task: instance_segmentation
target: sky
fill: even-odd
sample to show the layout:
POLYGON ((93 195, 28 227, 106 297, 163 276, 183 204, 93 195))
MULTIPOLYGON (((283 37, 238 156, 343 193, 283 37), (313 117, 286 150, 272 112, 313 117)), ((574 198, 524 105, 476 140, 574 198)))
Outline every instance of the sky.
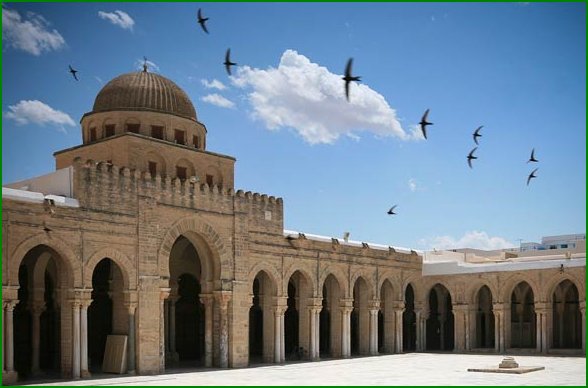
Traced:
POLYGON ((207 150, 236 157, 235 188, 284 198, 284 229, 335 237, 350 232, 350 239, 422 250, 466 247, 488 249, 513 247, 551 235, 586 232, 586 3, 509 3, 2 3, 2 180, 5 184, 55 171, 53 152, 81 144, 80 118, 92 109, 95 96, 108 81, 123 73, 140 70, 144 55, 150 63, 150 69, 174 81, 189 95, 196 108, 198 119, 208 127, 207 150), (353 75, 361 76, 361 83, 350 84, 350 101, 345 101, 343 75, 348 58, 353 58, 353 75), (471 135, 478 126, 483 126, 472 169, 467 166, 466 156, 476 146, 471 135), (422 138, 418 124, 425 110, 430 109, 427 141, 422 138), (231 61, 238 63, 229 77, 222 66, 226 49, 231 48, 231 61), (208 35, 195 22, 198 7, 207 18, 208 35), (79 71, 77 83, 68 72, 68 64, 79 71), (539 163, 526 163, 533 148, 539 163), (538 171, 527 187, 527 177, 535 167, 538 171), (389 216, 386 211, 395 204, 397 215, 389 216))

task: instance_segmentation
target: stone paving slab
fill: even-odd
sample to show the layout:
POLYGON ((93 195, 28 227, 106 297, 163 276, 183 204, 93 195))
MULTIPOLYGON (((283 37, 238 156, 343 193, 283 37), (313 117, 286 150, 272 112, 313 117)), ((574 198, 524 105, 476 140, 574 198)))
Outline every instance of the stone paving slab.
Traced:
POLYGON ((390 385, 465 385, 469 386, 482 385, 499 385, 520 386, 531 385, 562 386, 571 385, 586 386, 586 357, 562 357, 516 356, 516 360, 522 365, 544 365, 545 369, 532 373, 520 374, 474 373, 468 372, 467 368, 482 368, 500 363, 504 355, 476 355, 421 353, 393 355, 313 362, 303 362, 238 369, 204 369, 153 376, 130 376, 61 382, 40 385, 81 385, 90 386, 113 385, 145 386, 214 385, 390 385))

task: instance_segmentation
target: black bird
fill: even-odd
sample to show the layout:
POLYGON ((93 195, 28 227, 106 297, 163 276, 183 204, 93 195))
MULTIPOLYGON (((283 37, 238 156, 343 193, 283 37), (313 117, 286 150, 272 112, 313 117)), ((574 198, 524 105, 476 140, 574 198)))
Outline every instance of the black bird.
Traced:
POLYGON ((345 76, 341 78, 345 81, 345 92, 347 100, 348 102, 349 100, 349 85, 351 81, 355 81, 360 82, 360 76, 353 76, 351 75, 352 71, 352 66, 353 58, 350 58, 347 63, 345 70, 345 76))
POLYGON ((427 139, 426 126, 429 125, 433 125, 433 123, 429 122, 427 122, 427 118, 429 111, 429 109, 427 109, 423 115, 420 122, 421 130, 425 139, 427 139))
POLYGON ((477 150, 478 147, 475 147, 475 148, 471 150, 467 157, 469 167, 472 168, 473 168, 472 163, 472 159, 477 159, 477 157, 472 154, 477 150))
POLYGON ((478 137, 482 137, 482 136, 479 132, 483 127, 484 126, 479 126, 475 131, 473 135, 474 140, 477 145, 479 144, 478 141, 478 137))
POLYGON ((201 10, 199 7, 197 18, 198 16, 198 22, 201 26, 204 31, 208 34, 209 33, 207 29, 205 24, 208 19, 209 21, 209 18, 204 18, 203 19, 201 10))
POLYGON ((528 177, 527 180, 527 186, 528 186, 530 181, 532 178, 536 178, 535 172, 539 169, 537 168, 535 169, 534 169, 528 177))
POLYGON ((538 162, 538 161, 535 157, 534 153, 534 149, 533 147, 532 152, 530 158, 527 162, 527 163, 532 162, 538 162))
POLYGON ((231 75, 231 71, 230 66, 233 66, 238 64, 230 61, 230 48, 226 50, 225 61, 223 64, 225 65, 226 70, 229 75, 231 75))
POLYGON ((398 214, 394 212, 394 209, 398 206, 396 205, 395 205, 389 209, 387 213, 389 215, 395 215, 398 214))
POLYGON ((73 76, 76 81, 79 81, 76 74, 78 71, 72 68, 70 64, 69 67, 69 71, 73 76))

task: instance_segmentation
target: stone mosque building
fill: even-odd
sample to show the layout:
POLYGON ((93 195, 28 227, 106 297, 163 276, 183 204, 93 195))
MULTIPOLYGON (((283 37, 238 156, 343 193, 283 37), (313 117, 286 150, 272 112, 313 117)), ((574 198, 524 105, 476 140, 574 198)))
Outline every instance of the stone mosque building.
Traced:
POLYGON ((124 372, 134 374, 159 374, 171 367, 206 367, 237 368, 259 363, 283 363, 294 359, 311 361, 392 353, 433 351, 585 355, 585 237, 569 246, 552 250, 485 252, 472 250, 423 252, 284 230, 282 198, 234 189, 234 158, 206 150, 207 131, 186 93, 168 78, 146 71, 124 74, 110 81, 97 95, 93 108, 81 118, 83 145, 55 152, 56 172, 2 187, 2 223, 3 383, 11 384, 38 376, 75 379, 102 373, 108 335, 125 335, 124 372))

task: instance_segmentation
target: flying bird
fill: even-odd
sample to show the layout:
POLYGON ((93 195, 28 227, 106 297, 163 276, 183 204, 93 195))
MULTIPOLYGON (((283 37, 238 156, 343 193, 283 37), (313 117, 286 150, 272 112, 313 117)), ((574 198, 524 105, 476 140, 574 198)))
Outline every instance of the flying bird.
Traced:
POLYGON ((72 68, 70 64, 69 67, 69 71, 77 82, 78 81, 80 80, 78 79, 76 74, 78 71, 72 68))
POLYGON ((427 139, 426 126, 429 125, 433 125, 433 123, 427 121, 428 113, 429 113, 429 109, 427 109, 423 115, 420 122, 421 130, 425 139, 427 139))
POLYGON ((398 206, 396 205, 392 206, 388 211, 387 214, 390 215, 395 215, 398 214, 394 212, 394 209, 398 206))
POLYGON ((345 92, 347 100, 348 102, 349 100, 349 85, 351 81, 354 81, 361 82, 360 78, 362 77, 358 76, 353 76, 351 75, 352 71, 352 66, 353 58, 350 58, 347 63, 345 70, 345 76, 341 78, 345 81, 345 92))
POLYGON ((531 155, 528 161, 527 162, 527 163, 532 162, 537 162, 539 161, 535 158, 534 149, 533 147, 531 155))
POLYGON ((477 157, 472 154, 477 150, 478 147, 475 147, 475 148, 471 150, 467 157, 469 167, 472 168, 473 168, 472 163, 472 159, 477 159, 477 157))
POLYGON ((202 15, 201 9, 199 8, 197 16, 198 18, 198 22, 201 26, 204 31, 208 34, 209 33, 207 29, 205 24, 208 19, 209 21, 209 18, 203 18, 202 15))
POLYGON ((230 61, 230 49, 231 48, 227 49, 225 57, 225 62, 223 63, 225 66, 226 70, 229 75, 231 75, 231 71, 230 66, 233 66, 238 64, 230 61))
POLYGON ((483 127, 484 126, 479 126, 475 131, 473 135, 474 141, 476 144, 476 145, 480 144, 478 142, 478 137, 482 137, 482 136, 479 132, 483 127))
POLYGON ((530 181, 532 178, 536 178, 535 172, 539 169, 537 168, 535 169, 534 169, 528 177, 527 180, 527 186, 529 185, 530 181))

